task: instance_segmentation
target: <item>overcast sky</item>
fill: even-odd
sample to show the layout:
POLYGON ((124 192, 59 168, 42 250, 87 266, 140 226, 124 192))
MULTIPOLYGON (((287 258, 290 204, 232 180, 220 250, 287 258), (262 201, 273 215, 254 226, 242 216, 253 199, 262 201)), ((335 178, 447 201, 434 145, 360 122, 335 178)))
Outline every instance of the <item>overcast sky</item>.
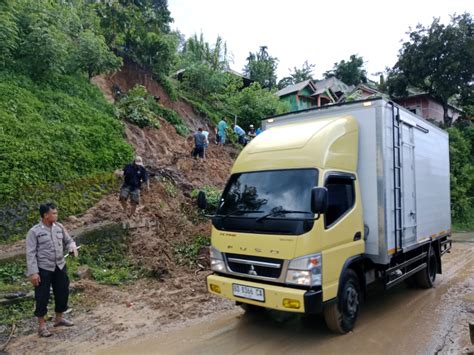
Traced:
POLYGON ((433 17, 441 17, 443 22, 449 22, 449 15, 455 13, 474 12, 474 0, 439 0, 423 1, 417 0, 379 1, 357 0, 322 1, 296 0, 288 1, 272 0, 168 0, 169 9, 174 20, 173 29, 177 29, 188 38, 195 33, 203 33, 207 42, 214 43, 217 35, 223 37, 233 58, 232 69, 241 72, 250 51, 256 52, 262 44, 267 46, 269 54, 279 59, 278 72, 279 79, 289 74, 289 68, 301 67, 305 60, 316 65, 314 72, 316 78, 320 78, 324 72, 332 68, 334 63, 347 58, 352 54, 357 54, 363 57, 369 74, 383 71, 387 66, 391 67, 395 64, 402 39, 406 39, 405 33, 410 26, 415 27, 419 22, 426 26, 432 22, 433 17))

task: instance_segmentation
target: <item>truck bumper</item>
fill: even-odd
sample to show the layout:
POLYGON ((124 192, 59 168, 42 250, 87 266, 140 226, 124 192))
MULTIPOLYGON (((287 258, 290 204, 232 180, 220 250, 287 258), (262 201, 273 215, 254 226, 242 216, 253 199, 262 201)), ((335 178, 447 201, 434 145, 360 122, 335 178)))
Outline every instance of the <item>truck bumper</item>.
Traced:
POLYGON ((207 286, 210 293, 239 302, 277 310, 299 313, 312 314, 321 313, 323 304, 322 301, 322 292, 320 291, 294 289, 289 287, 278 286, 230 278, 217 275, 211 275, 207 277, 207 286), (236 284, 249 287, 256 287, 264 290, 264 301, 258 301, 246 298, 235 296, 233 292, 233 284, 236 284))

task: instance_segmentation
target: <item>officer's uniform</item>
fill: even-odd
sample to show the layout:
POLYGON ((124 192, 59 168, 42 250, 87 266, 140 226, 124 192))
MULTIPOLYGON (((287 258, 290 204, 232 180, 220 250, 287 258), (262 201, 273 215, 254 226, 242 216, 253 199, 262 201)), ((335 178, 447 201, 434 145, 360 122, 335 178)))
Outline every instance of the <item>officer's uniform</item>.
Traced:
POLYGON ((26 242, 27 276, 38 273, 40 277, 40 284, 35 287, 35 296, 36 306, 34 315, 38 317, 42 317, 47 314, 47 309, 50 293, 50 288, 52 284, 55 301, 55 313, 62 313, 66 311, 68 307, 69 283, 64 256, 64 251, 75 247, 75 243, 61 224, 55 222, 50 228, 41 222, 28 231, 26 242))

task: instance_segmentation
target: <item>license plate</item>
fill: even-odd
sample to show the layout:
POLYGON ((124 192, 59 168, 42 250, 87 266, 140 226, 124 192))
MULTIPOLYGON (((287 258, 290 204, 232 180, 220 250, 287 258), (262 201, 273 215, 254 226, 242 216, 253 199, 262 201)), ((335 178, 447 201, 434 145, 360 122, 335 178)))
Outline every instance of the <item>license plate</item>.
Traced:
POLYGON ((265 301, 264 290, 265 289, 261 288, 246 286, 238 284, 234 284, 232 285, 233 291, 233 295, 238 297, 250 299, 263 302, 265 301))

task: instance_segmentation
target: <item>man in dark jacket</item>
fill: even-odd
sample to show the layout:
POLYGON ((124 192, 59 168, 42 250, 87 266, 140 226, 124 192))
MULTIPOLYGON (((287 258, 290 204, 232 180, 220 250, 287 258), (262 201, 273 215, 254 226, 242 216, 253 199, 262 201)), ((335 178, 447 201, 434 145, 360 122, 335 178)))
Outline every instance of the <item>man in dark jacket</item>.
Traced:
POLYGON ((131 205, 131 209, 128 215, 129 217, 133 216, 140 201, 140 189, 143 182, 147 183, 147 190, 149 190, 149 181, 147 172, 143 165, 142 157, 136 156, 133 163, 126 165, 123 170, 124 182, 121 188, 120 193, 120 201, 125 213, 127 213, 127 201, 130 197, 131 205))

